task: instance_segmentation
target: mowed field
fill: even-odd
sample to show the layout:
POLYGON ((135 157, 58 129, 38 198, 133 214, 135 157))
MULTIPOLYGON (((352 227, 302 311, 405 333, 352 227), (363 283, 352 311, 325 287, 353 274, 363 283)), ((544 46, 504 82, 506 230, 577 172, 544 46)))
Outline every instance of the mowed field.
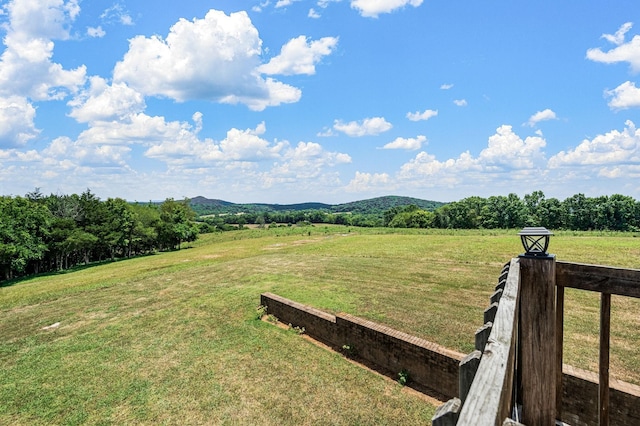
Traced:
MULTIPOLYGON (((482 316, 503 264, 522 252, 517 231, 420 231, 319 226, 237 231, 204 236, 185 250, 89 267, 62 274, 33 278, 0 288, 0 424, 252 424, 275 425, 325 424, 428 424, 435 410, 434 402, 389 379, 359 367, 341 356, 300 337, 297 333, 255 319, 260 293, 267 291, 331 312, 346 312, 378 322, 465 353, 472 351, 474 331, 482 325, 482 316)), ((559 233, 552 238, 550 250, 560 260, 640 269, 640 239, 628 234, 559 233)), ((597 370, 599 296, 568 290, 566 295, 565 362, 581 368, 597 370)), ((612 297, 612 377, 640 385, 640 301, 612 297)))

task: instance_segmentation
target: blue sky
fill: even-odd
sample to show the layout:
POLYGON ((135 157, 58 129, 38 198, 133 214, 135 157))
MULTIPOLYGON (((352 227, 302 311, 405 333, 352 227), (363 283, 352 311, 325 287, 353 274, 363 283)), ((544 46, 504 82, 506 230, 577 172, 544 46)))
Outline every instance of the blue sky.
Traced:
POLYGON ((267 0, 259 1, 155 0, 14 0, 1 2, 2 53, 0 59, 0 195, 23 195, 37 187, 44 193, 79 193, 89 188, 101 198, 116 197, 140 201, 202 196, 236 202, 294 203, 315 201, 335 204, 386 195, 399 195, 452 202, 466 197, 532 193, 535 189, 560 200, 577 193, 595 196, 619 193, 640 199, 640 93, 640 10, 635 0, 609 2, 559 1, 518 2, 498 0, 487 2, 408 0, 267 0))

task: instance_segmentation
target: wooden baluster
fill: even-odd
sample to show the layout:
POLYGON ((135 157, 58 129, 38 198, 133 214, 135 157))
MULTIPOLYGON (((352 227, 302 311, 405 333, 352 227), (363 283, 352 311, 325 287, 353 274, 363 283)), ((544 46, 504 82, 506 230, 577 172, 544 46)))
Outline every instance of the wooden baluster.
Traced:
POLYGON ((600 325, 600 342, 599 365, 599 426, 609 426, 609 371, 610 337, 610 319, 611 295, 607 293, 601 293, 601 300, 600 325))
POLYGON ((457 423, 461 406, 461 402, 459 398, 453 398, 438 407, 432 419, 432 426, 455 426, 457 423))
POLYGON ((565 290, 564 287, 556 287, 556 334, 556 419, 562 419, 562 405, 563 391, 562 380, 563 374, 562 370, 563 360, 563 334, 564 312, 564 294, 565 290))
POLYGON ((475 350, 466 356, 459 364, 459 399, 461 400, 461 404, 464 405, 465 401, 474 379, 479 365, 482 354, 479 350, 475 350))

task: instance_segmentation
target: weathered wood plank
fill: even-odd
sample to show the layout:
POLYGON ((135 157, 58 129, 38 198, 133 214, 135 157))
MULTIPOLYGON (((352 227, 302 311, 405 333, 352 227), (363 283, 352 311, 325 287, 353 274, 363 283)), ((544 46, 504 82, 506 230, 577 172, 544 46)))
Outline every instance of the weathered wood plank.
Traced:
POLYGON ((564 316, 564 287, 556 287, 556 316, 555 321, 556 331, 555 329, 556 337, 556 406, 556 419, 562 419, 562 400, 563 396, 562 379, 563 375, 562 371, 563 359, 563 338, 564 334, 563 330, 564 316))
POLYGON ((522 423, 532 425, 550 425, 555 422, 556 414, 556 377, 555 370, 556 366, 555 333, 555 281, 556 273, 555 266, 556 262, 554 257, 537 258, 533 257, 520 257, 520 264, 520 336, 522 379, 522 423))
POLYGON ((477 373, 462 409, 457 425, 501 425, 504 419, 510 415, 513 391, 513 377, 515 358, 515 336, 518 322, 519 284, 520 270, 519 259, 511 259, 508 277, 489 339, 484 349, 477 373))
POLYGON ((457 423, 460 410, 461 406, 461 401, 457 398, 452 398, 445 403, 438 407, 432 419, 432 426, 455 426, 457 423))
POLYGON ((497 289, 490 297, 490 302, 491 304, 495 303, 499 303, 500 299, 501 298, 503 293, 503 289, 497 289))
POLYGON ((609 375, 610 341, 610 319, 611 295, 603 293, 601 297, 600 328, 600 341, 599 364, 599 426, 609 426, 609 375))
POLYGON ((484 323, 493 322, 498 308, 498 302, 493 302, 495 303, 491 303, 489 307, 485 309, 484 314, 483 312, 484 323))
POLYGON ((460 362, 459 369, 459 398, 464 406, 465 401, 474 379, 479 365, 482 354, 479 350, 475 350, 469 354, 460 362))
POLYGON ((504 279, 508 276, 509 269, 510 267, 511 261, 509 261, 504 264, 501 270, 500 277, 499 275, 498 281, 500 281, 504 279))
POLYGON ((634 269, 626 269, 602 266, 562 262, 556 262, 556 286, 575 288, 585 290, 631 297, 640 298, 640 270, 634 269))
POLYGON ((487 322, 480 328, 476 331, 475 336, 475 344, 476 350, 484 351, 486 345, 489 339, 493 325, 493 322, 487 322))

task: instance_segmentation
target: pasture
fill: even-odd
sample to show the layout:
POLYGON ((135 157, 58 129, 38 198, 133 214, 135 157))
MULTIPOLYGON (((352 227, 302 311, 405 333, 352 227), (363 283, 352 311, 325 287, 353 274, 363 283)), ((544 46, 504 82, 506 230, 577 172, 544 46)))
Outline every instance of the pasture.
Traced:
MULTIPOLYGON (((260 293, 268 291, 329 312, 347 312, 410 333, 463 353, 473 350, 473 339, 503 264, 522 251, 516 231, 455 231, 368 229, 334 226, 319 226, 298 228, 252 229, 203 236, 187 249, 28 279, 0 288, 0 424, 318 424, 427 424, 436 408, 432 401, 411 390, 351 363, 347 359, 301 338, 295 331, 279 328, 255 318, 260 293)), ((629 234, 570 233, 552 236, 550 250, 560 260, 640 269, 640 240, 629 234)), ((584 369, 597 370, 598 295, 568 290, 566 296, 565 362, 584 369)), ((612 298, 612 332, 611 377, 640 385, 640 301, 612 298)))

